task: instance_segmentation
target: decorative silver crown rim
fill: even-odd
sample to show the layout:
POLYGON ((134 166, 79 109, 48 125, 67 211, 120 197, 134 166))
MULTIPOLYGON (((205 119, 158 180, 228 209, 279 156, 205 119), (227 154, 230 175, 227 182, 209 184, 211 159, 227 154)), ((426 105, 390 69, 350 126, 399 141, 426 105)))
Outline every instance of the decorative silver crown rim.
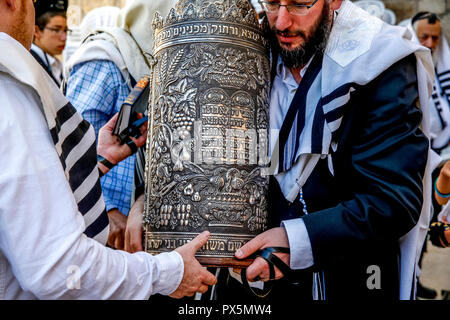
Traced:
MULTIPOLYGON (((215 21, 220 22, 224 21, 229 22, 233 22, 244 24, 252 27, 259 26, 259 30, 261 27, 257 19, 256 12, 251 5, 249 1, 245 0, 240 1, 245 1, 250 5, 245 8, 240 8, 235 4, 233 4, 225 10, 219 10, 214 2, 200 8, 195 6, 192 2, 181 12, 177 12, 176 8, 171 8, 166 18, 163 18, 159 12, 155 12, 152 22, 152 28, 155 33, 159 30, 181 23, 200 21, 215 21)), ((178 11, 180 11, 181 7, 178 7, 178 11)), ((180 3, 178 2, 176 6, 180 3)))

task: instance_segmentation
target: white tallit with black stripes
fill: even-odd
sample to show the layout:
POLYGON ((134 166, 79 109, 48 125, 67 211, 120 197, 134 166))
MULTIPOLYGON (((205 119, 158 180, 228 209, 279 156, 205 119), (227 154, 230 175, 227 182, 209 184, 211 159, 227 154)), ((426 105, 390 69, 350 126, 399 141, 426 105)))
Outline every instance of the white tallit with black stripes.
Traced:
MULTIPOLYGON (((433 149, 438 150, 445 148, 450 141, 450 49, 446 37, 442 34, 441 38, 433 54, 433 59, 435 67, 435 76, 433 86, 433 91, 430 104, 430 136, 433 149)), ((413 35, 413 39, 419 44, 419 41, 410 20, 407 26, 413 35)))
POLYGON ((445 35, 442 35, 437 47, 433 53, 435 64, 435 71, 436 73, 433 90, 432 99, 436 112, 435 114, 431 113, 431 129, 430 127, 433 148, 439 150, 445 148, 450 141, 450 50, 445 35))
POLYGON ((9 41, 8 36, 0 38, 0 47, 5 54, 0 54, 0 70, 10 75, 19 81, 33 88, 38 94, 42 103, 42 111, 48 125, 52 139, 55 145, 55 149, 60 159, 65 174, 78 206, 79 212, 83 215, 86 225, 85 234, 106 245, 109 229, 109 222, 99 180, 95 135, 93 127, 78 114, 73 106, 69 103, 53 81, 25 48, 16 41, 9 41))
MULTIPOLYGON (((432 60, 429 51, 411 40, 412 34, 405 28, 387 24, 346 0, 342 4, 333 25, 328 44, 323 57, 315 56, 300 84, 293 101, 297 104, 296 108, 288 111, 280 131, 275 133, 271 130, 271 142, 279 141, 272 145, 272 165, 281 188, 287 200, 294 201, 300 190, 321 158, 328 158, 329 169, 333 175, 332 154, 340 147, 333 141, 333 135, 339 128, 343 119, 343 107, 349 102, 352 92, 367 84, 398 61, 412 54, 416 55, 420 104, 424 115, 422 126, 425 135, 429 136, 429 116, 428 105, 431 92, 434 71, 432 60)), ((424 203, 419 221, 414 229, 401 239, 401 290, 400 298, 409 300, 419 254, 428 228, 430 216, 432 156, 430 151, 424 182, 424 203)), ((364 108, 364 104, 358 107, 364 108)))

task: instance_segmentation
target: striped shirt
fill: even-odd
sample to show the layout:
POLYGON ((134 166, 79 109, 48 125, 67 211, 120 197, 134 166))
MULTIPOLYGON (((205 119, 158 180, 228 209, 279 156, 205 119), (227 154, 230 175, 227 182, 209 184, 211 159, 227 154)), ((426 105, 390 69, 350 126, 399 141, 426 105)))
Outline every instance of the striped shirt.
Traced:
MULTIPOLYGON (((93 125, 97 137, 99 129, 109 121, 120 109, 123 102, 127 97, 130 91, 120 71, 113 62, 104 60, 95 60, 75 65, 71 73, 67 83, 67 87, 66 96, 72 103, 79 113, 89 122, 93 125)), ((104 176, 100 179, 107 211, 116 208, 127 216, 130 208, 133 185, 135 159, 135 155, 133 155, 122 161, 104 176)))

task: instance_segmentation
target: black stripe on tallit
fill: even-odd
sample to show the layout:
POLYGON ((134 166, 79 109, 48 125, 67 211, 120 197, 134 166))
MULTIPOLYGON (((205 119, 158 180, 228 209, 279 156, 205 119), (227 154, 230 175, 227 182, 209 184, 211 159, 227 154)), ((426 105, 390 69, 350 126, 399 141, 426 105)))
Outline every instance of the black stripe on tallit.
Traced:
POLYGON ((329 123, 333 122, 339 119, 343 116, 345 103, 344 105, 341 106, 329 112, 325 115, 326 121, 329 123))
POLYGON ((88 150, 77 160, 73 166, 69 171, 69 182, 72 189, 75 192, 78 188, 90 174, 97 164, 96 149, 95 141, 88 150))
MULTIPOLYGON (((288 139, 293 127, 293 123, 296 117, 298 117, 297 122, 297 135, 300 134, 303 127, 300 123, 304 123, 306 103, 306 97, 310 87, 313 83, 321 69, 322 61, 322 55, 316 55, 313 59, 304 76, 295 94, 284 120, 279 135, 279 148, 280 152, 279 157, 279 168, 282 168, 282 172, 288 169, 284 161, 285 155, 285 150, 288 139)), ((291 159, 289 165, 290 167, 295 159, 291 159)), ((296 153, 294 152, 294 158, 296 153)))
POLYGON ((76 109, 74 108, 70 102, 69 102, 62 108, 57 112, 57 119, 60 121, 61 125, 65 123, 68 120, 74 115, 77 113, 76 109))
POLYGON ((438 73, 438 76, 439 78, 448 74, 450 74, 450 70, 446 70, 448 71, 443 71, 445 72, 438 73))
MULTIPOLYGON (((332 101, 342 97, 348 94, 352 88, 356 90, 362 86, 352 82, 353 83, 348 83, 341 86, 323 98, 323 104, 321 105, 325 106, 332 101)), ((330 123, 342 117, 344 113, 344 109, 343 108, 346 104, 343 105, 338 107, 324 114, 327 122, 330 123)))
MULTIPOLYGON (((67 121, 73 116, 76 114, 76 109, 72 106, 70 102, 69 102, 59 110, 57 112, 55 120, 54 118, 55 124, 55 125, 51 130, 50 128, 50 133, 54 144, 56 145, 59 141, 59 134, 61 130, 61 128, 64 124, 67 121)), ((59 156, 63 168, 64 171, 66 168, 65 160, 68 154, 68 152, 64 152, 64 148, 59 156)))
POLYGON ((315 112, 311 136, 311 153, 316 154, 321 154, 323 146, 323 132, 325 123, 325 119, 322 104, 323 99, 321 98, 318 103, 315 112))
MULTIPOLYGON (((74 193, 90 175, 94 170, 97 164, 97 158, 96 143, 94 138, 92 138, 93 141, 84 154, 74 155, 78 157, 71 168, 68 173, 69 185, 74 193)), ((80 143, 89 133, 90 125, 87 121, 83 120, 72 132, 69 132, 64 141, 61 141, 61 149, 60 160, 65 171, 66 169, 66 161, 68 156, 80 143)), ((82 199, 76 199, 79 212, 84 215, 90 211, 98 202, 102 196, 100 181, 98 179, 95 185, 89 190, 78 190, 87 195, 82 199)), ((55 121, 55 127, 50 130, 55 146, 61 138, 59 137, 62 126, 73 117, 78 116, 75 108, 69 103, 58 111, 55 121)), ((92 213, 96 219, 94 222, 86 226, 85 234, 89 237, 94 238, 108 226, 109 222, 105 206, 103 205, 98 211, 92 213)))
POLYGON ((78 203, 78 208, 81 214, 84 215, 89 212, 92 208, 98 201, 101 197, 102 193, 100 181, 99 179, 96 184, 92 188, 84 198, 79 200, 78 203))
POLYGON ((89 237, 92 238, 99 234, 101 232, 108 226, 109 222, 108 216, 106 210, 106 208, 95 221, 88 226, 87 227, 84 233, 89 237))
POLYGON ((54 144, 58 143, 58 139, 57 137, 61 129, 62 125, 74 115, 77 113, 75 108, 74 108, 70 102, 68 102, 65 106, 58 110, 56 115, 55 122, 56 123, 55 127, 50 130, 51 134, 54 144))
MULTIPOLYGON (((305 81, 307 82, 305 86, 298 87, 303 92, 299 94, 305 95, 303 99, 299 101, 300 104, 298 108, 297 119, 297 124, 296 131, 297 129, 297 134, 295 138, 295 143, 293 153, 294 157, 296 157, 296 155, 300 146, 300 137, 305 125, 306 117, 306 110, 307 96, 310 89, 312 85, 316 80, 322 68, 322 54, 317 57, 321 60, 313 60, 306 73, 304 78, 301 82, 305 81), (311 68, 311 71, 308 76, 306 75, 311 68)), ((296 158, 293 159, 293 164, 296 158)))
POLYGON ((63 160, 65 162, 67 158, 67 157, 70 153, 81 141, 84 138, 90 127, 90 125, 87 121, 83 120, 77 127, 75 130, 68 135, 61 145, 63 160))
MULTIPOLYGON (((313 125, 312 140, 311 148, 312 152, 317 154, 322 153, 323 145, 323 127, 325 123, 330 123, 339 119, 342 118, 347 109, 348 103, 337 107, 330 111, 326 113, 324 112, 323 107, 328 104, 335 100, 344 96, 350 93, 350 89, 353 88, 355 89, 361 86, 355 83, 348 83, 341 86, 326 96, 321 99, 318 104, 314 121, 313 125)), ((339 130, 337 129, 331 133, 334 140, 336 132, 339 130)))
POLYGON ((58 135, 61 129, 61 126, 58 120, 56 118, 55 123, 56 121, 55 128, 54 126, 51 130, 50 128, 50 133, 54 144, 56 145, 57 144, 59 140, 59 136, 58 135))

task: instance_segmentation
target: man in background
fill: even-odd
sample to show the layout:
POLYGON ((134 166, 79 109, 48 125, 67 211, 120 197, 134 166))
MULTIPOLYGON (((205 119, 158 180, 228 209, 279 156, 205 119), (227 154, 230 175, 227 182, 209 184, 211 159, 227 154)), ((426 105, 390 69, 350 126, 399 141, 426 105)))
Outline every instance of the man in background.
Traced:
POLYGON ((63 65, 57 56, 61 55, 65 47, 67 35, 70 31, 67 26, 66 12, 67 8, 67 0, 51 0, 47 1, 36 1, 35 6, 36 12, 34 40, 30 52, 55 82, 60 87, 62 80, 63 65))
POLYGON ((450 141, 450 109, 449 105, 450 83, 450 52, 447 41, 443 33, 440 20, 436 14, 428 12, 420 12, 412 18, 411 23, 412 27, 415 32, 418 41, 424 46, 430 49, 433 59, 435 70, 435 79, 432 97, 430 101, 431 123, 431 135, 432 147, 437 153, 442 154, 450 141))
MULTIPOLYGON (((429 141, 427 136, 429 87, 431 83, 432 63, 428 50, 410 40, 410 35, 406 30, 389 25, 359 8, 350 1, 324 0, 301 2, 283 1, 261 1, 270 26, 273 70, 273 82, 270 104, 271 161, 275 171, 269 186, 269 230, 257 236, 237 251, 236 258, 244 258, 257 251, 261 255, 247 268, 246 279, 267 281, 277 279, 266 298, 282 302, 292 298, 298 301, 313 299, 395 300, 413 298, 418 247, 422 245, 429 219, 430 199, 423 194, 431 194, 429 141), (376 272, 380 277, 379 284, 371 283, 370 275, 376 272)), ((226 286, 217 288, 219 296, 235 298, 244 292, 230 279, 226 286)))
MULTIPOLYGON (((449 102, 450 86, 450 52, 446 38, 442 31, 442 26, 439 18, 436 14, 424 11, 418 13, 412 18, 410 27, 414 32, 416 40, 431 51, 435 72, 435 77, 432 95, 430 99, 430 130, 431 148, 445 158, 449 152, 448 146, 450 141, 450 106, 449 102)), ((423 286, 419 279, 417 289, 417 297, 424 299, 433 299, 437 296, 437 292, 433 289, 423 286)), ((435 222, 441 209, 441 204, 432 196, 434 214, 432 216, 431 222, 435 222)), ((418 265, 421 267, 424 254, 427 250, 427 242, 425 241, 418 265)), ((437 168, 432 174, 433 183, 437 178, 441 168, 437 168)))

